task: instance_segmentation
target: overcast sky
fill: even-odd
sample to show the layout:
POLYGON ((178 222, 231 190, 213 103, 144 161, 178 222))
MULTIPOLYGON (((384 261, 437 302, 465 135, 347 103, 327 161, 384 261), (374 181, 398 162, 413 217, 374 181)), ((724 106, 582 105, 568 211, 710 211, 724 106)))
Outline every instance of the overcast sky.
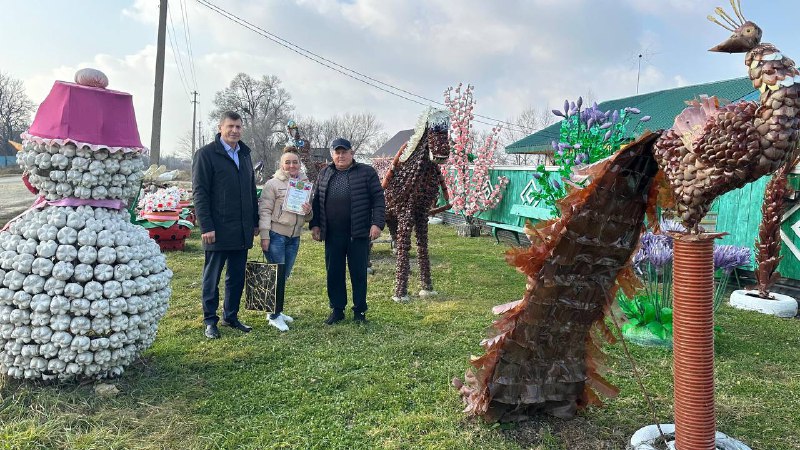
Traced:
MULTIPOLYGON (((638 54, 643 54, 639 88, 640 93, 745 76, 744 55, 715 54, 705 51, 731 34, 706 20, 716 5, 731 9, 724 0, 293 0, 209 0, 213 4, 291 42, 350 69, 424 97, 440 100, 444 89, 461 81, 475 84, 476 113, 505 120, 530 107, 550 109, 589 92, 599 101, 635 95, 638 54)), ((179 56, 167 42, 161 152, 170 154, 180 136, 191 130, 192 110, 189 95, 180 78, 176 57, 184 63, 190 89, 198 88, 201 119, 207 119, 215 92, 224 88, 237 73, 277 75, 291 95, 297 116, 312 116, 322 119, 344 112, 373 112, 389 134, 413 126, 422 106, 378 90, 304 58, 236 24, 194 0, 168 0, 179 56), (183 23, 184 11, 188 22, 195 78, 191 73, 183 23)), ((55 79, 72 81, 75 70, 84 67, 98 68, 109 76, 111 88, 132 93, 142 142, 149 146, 150 141, 159 0, 0 0, 4 18, 0 31, 0 70, 23 81, 30 97, 37 105, 45 98, 55 79)), ((786 55, 800 60, 800 41, 796 34, 800 1, 743 0, 744 15, 764 29, 764 41, 774 43, 786 55)))

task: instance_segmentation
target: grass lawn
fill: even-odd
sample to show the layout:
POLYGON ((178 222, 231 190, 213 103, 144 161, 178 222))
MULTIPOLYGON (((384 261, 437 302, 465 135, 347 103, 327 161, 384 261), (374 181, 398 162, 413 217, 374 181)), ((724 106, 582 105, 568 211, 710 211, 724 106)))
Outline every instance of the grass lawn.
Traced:
MULTIPOLYGON (((636 428, 653 423, 620 345, 608 346, 610 379, 622 389, 618 398, 609 400, 604 408, 590 408, 569 421, 547 418, 518 424, 490 425, 464 417, 461 401, 449 381, 455 376, 463 376, 470 355, 482 354, 479 344, 492 320, 491 306, 522 297, 525 280, 503 261, 503 248, 489 238, 457 238, 452 227, 431 226, 431 251, 434 283, 441 296, 400 305, 391 301, 395 265, 387 244, 377 244, 373 256, 376 274, 370 277, 368 323, 359 326, 350 319, 331 328, 322 324, 328 313, 322 247, 304 234, 296 269, 287 287, 286 312, 296 319, 290 331, 283 334, 268 326, 263 313, 242 312, 241 319, 255 328, 247 335, 223 327, 221 340, 209 341, 203 337, 199 296, 202 255, 196 235, 184 252, 168 253, 168 264, 175 273, 170 310, 161 323, 155 345, 119 379, 109 381, 121 391, 116 397, 95 396, 93 384, 41 385, 0 379, 0 449, 65 448, 294 448, 593 449, 622 449, 636 428)), ((719 333, 716 352, 718 429, 757 449, 800 449, 800 320, 774 318, 724 307, 718 314, 719 333)), ((659 421, 672 422, 671 352, 631 347, 647 388, 655 401, 659 421)), ((412 294, 420 289, 416 277, 409 282, 412 294)))

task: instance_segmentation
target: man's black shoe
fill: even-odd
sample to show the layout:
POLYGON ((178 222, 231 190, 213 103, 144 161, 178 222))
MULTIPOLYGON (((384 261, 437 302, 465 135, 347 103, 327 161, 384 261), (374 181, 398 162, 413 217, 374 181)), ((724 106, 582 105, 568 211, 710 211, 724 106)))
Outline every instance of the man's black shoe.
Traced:
POLYGON ((252 329, 252 327, 248 326, 237 320, 238 321, 232 322, 220 321, 221 325, 237 329, 245 333, 249 333, 252 329))
POLYGON ((366 323, 367 321, 366 317, 365 316, 365 312, 354 312, 353 319, 355 322, 362 323, 366 323))
POLYGON ((332 325, 336 323, 340 322, 345 319, 344 312, 340 310, 332 310, 329 316, 324 322, 324 324, 328 325, 332 325))
POLYGON ((209 339, 219 339, 220 337, 220 333, 218 329, 217 325, 213 324, 209 325, 206 325, 204 335, 209 339))

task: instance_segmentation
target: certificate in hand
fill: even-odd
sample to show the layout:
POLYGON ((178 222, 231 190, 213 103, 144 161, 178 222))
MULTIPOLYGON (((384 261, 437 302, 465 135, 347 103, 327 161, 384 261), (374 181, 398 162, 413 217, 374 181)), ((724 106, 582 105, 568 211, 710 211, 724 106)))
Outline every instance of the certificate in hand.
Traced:
POLYGON ((304 214, 303 212, 302 205, 309 202, 313 187, 313 183, 307 181, 290 179, 288 182, 288 186, 286 196, 284 201, 283 210, 298 214, 304 214))

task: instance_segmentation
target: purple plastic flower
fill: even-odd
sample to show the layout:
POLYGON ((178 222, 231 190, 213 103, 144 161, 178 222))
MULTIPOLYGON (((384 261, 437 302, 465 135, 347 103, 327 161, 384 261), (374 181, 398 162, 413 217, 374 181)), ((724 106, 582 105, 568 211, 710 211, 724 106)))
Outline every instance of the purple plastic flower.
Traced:
POLYGON ((684 233, 688 230, 679 222, 671 220, 662 219, 660 222, 660 228, 662 232, 677 232, 684 233))
POLYGON ((609 129, 605 134, 604 138, 603 139, 604 142, 609 140, 611 137, 613 130, 609 129))
POLYGON ((599 127, 604 130, 609 128, 614 124, 611 122, 605 122, 599 127))
POLYGON ((558 142, 554 140, 552 142, 551 140, 551 145, 554 150, 557 150, 558 148, 558 142))
POLYGON ((612 114, 612 122, 618 122, 620 117, 619 112, 620 111, 614 110, 612 114))
POLYGON ((672 262, 673 256, 673 252, 669 244, 663 241, 655 241, 649 252, 649 261, 656 269, 660 269, 672 262))
POLYGON ((582 96, 579 96, 579 97, 576 104, 577 104, 577 108, 581 108, 583 101, 582 96))
POLYGON ((556 109, 553 109, 551 112, 555 115, 559 117, 565 117, 564 113, 556 109))
POLYGON ((551 186, 555 189, 560 189, 561 187, 561 183, 557 178, 556 180, 555 178, 551 180, 551 186))
POLYGON ((624 108, 625 113, 626 112, 629 112, 634 114, 638 114, 641 112, 638 108, 632 107, 628 107, 624 108))
POLYGON ((660 269, 672 262, 673 254, 670 241, 666 235, 654 234, 650 232, 646 232, 641 239, 641 245, 639 250, 634 256, 633 263, 635 268, 641 273, 645 265, 649 264, 656 269, 660 269))
POLYGON ((587 128, 591 128, 594 124, 594 118, 590 117, 587 122, 586 125, 587 128))
MULTIPOLYGON (((600 123, 605 121, 605 116, 603 112, 599 110, 596 106, 581 111, 581 121, 588 124, 590 120, 595 124, 600 123)), ((587 125, 587 129, 591 127, 591 125, 587 125)))
POLYGON ((533 172, 532 175, 534 178, 535 179, 540 179, 542 175, 538 172, 533 172))
POLYGON ((719 269, 723 270, 726 274, 730 274, 736 267, 745 266, 749 264, 751 260, 751 252, 749 248, 740 246, 730 245, 715 245, 713 253, 714 265, 715 270, 719 269))
POLYGON ((640 122, 646 122, 650 120, 651 120, 651 116, 647 115, 640 118, 640 122))

